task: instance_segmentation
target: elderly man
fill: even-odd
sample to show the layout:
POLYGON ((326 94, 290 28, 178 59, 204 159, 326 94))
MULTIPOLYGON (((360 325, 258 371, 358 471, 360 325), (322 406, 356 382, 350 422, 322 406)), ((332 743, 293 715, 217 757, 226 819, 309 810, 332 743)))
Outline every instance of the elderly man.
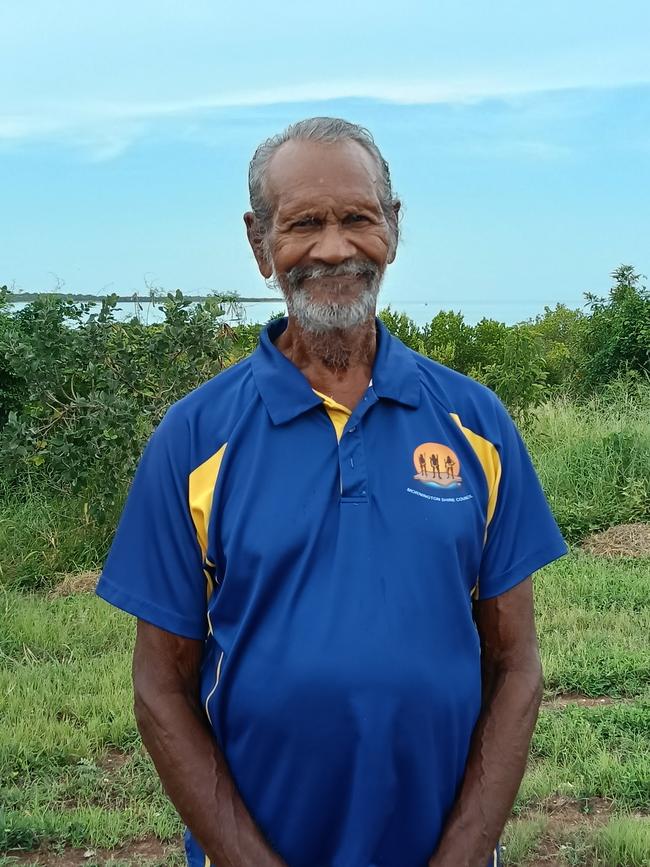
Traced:
POLYGON ((298 123, 258 147, 249 169, 251 211, 244 217, 250 243, 263 278, 274 277, 286 297, 288 317, 266 327, 253 354, 172 406, 145 449, 97 592, 139 619, 134 659, 135 707, 139 728, 166 790, 187 826, 186 849, 190 867, 481 867, 498 863, 497 843, 522 777, 542 690, 529 575, 566 551, 519 435, 499 401, 488 389, 404 347, 374 316, 384 270, 396 258, 399 207, 386 164, 368 131, 339 119, 315 118, 298 123), (454 469, 451 477, 423 474, 420 459, 434 454, 454 469))

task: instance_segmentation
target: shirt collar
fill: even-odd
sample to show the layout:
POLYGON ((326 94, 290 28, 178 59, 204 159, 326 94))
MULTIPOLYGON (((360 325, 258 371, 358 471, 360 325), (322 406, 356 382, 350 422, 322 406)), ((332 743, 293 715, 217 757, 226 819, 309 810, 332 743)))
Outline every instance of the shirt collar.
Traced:
POLYGON ((416 354, 390 333, 383 323, 377 317, 377 350, 372 373, 373 388, 378 397, 392 400, 407 406, 414 408, 419 407, 421 395, 421 385, 416 354))
MULTIPOLYGON (((261 333, 258 346, 251 356, 252 371, 258 390, 274 424, 280 425, 321 404, 322 400, 313 390, 309 382, 299 369, 275 347, 274 342, 286 328, 288 320, 284 318, 271 322, 261 333)), ((411 407, 418 407, 420 400, 421 387, 415 354, 397 339, 391 335, 381 321, 377 318, 377 350, 372 373, 372 387, 379 398, 389 399, 411 407)))

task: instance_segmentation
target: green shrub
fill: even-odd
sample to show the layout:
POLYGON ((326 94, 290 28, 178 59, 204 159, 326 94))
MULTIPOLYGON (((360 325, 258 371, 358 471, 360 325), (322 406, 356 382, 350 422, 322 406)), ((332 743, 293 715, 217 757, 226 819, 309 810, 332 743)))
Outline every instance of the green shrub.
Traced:
POLYGON ((23 397, 21 407, 10 411, 0 434, 0 474, 11 486, 45 487, 57 497, 86 495, 93 516, 106 510, 119 498, 131 477, 146 440, 170 404, 227 366, 238 354, 236 333, 221 321, 223 310, 219 299, 213 298, 192 308, 179 292, 160 301, 165 317, 163 324, 148 326, 135 319, 125 323, 114 321, 115 295, 105 300, 98 315, 87 317, 89 307, 60 297, 46 296, 26 306, 0 334, 0 365, 12 377, 23 397))
MULTIPOLYGON (((13 373, 9 362, 0 351, 0 429, 6 422, 10 412, 19 410, 26 398, 26 390, 24 380, 13 373)), ((0 344, 7 340, 9 335, 15 326, 14 319, 9 310, 9 294, 7 286, 0 286, 0 344)))
POLYGON ((471 374, 494 390, 515 417, 521 420, 529 410, 542 402, 546 393, 545 383, 546 373, 539 343, 534 335, 520 327, 512 327, 505 332, 501 345, 495 348, 492 361, 484 366, 473 369, 471 374))
POLYGON ((585 323, 582 339, 582 365, 581 378, 583 390, 590 392, 597 391, 605 384, 622 372, 631 371, 650 373, 650 294, 641 281, 641 275, 636 273, 631 265, 622 265, 612 273, 614 284, 607 298, 600 298, 594 295, 587 296, 591 312, 585 323))
POLYGON ((566 391, 573 390, 582 364, 581 345, 583 341, 587 318, 581 310, 568 308, 563 304, 558 304, 553 308, 546 306, 543 314, 523 325, 538 341, 543 358, 546 375, 546 385, 551 388, 562 388, 566 391))
POLYGON ((463 314, 450 311, 441 311, 431 321, 420 328, 405 314, 395 312, 390 307, 380 312, 380 317, 389 330, 410 348, 460 372, 483 382, 494 390, 514 415, 520 417, 544 399, 548 392, 546 385, 547 372, 541 342, 535 332, 523 326, 511 326, 485 318, 474 326, 465 323, 463 314))
POLYGON ((468 374, 472 364, 473 352, 473 327, 464 322, 463 313, 451 311, 441 311, 428 323, 421 328, 422 352, 426 355, 462 373, 468 374))
POLYGON ((470 369, 466 372, 470 373, 474 370, 486 369, 503 355, 503 347, 510 329, 506 324, 489 318, 482 318, 473 328, 473 344, 470 369))

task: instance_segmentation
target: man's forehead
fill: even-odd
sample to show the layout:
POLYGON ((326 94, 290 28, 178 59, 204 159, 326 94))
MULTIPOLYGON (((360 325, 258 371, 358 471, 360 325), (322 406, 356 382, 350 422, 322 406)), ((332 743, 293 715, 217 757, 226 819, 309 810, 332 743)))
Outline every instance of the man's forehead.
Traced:
POLYGON ((313 197, 324 195, 361 202, 376 201, 379 178, 379 169, 372 155, 361 145, 353 141, 345 141, 332 143, 299 140, 286 142, 276 152, 269 163, 266 180, 268 193, 277 206, 290 202, 307 202, 313 197))

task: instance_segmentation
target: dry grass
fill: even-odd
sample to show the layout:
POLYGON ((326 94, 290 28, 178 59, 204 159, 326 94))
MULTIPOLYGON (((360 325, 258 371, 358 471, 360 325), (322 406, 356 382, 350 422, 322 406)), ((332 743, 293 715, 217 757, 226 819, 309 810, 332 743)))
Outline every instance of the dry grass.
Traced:
POLYGON ((93 593, 95 589, 100 573, 97 571, 90 570, 76 573, 63 573, 57 577, 59 579, 48 595, 51 598, 60 598, 82 594, 93 593))
POLYGON ((650 557, 650 523, 634 523, 615 526, 601 532, 589 535, 582 543, 582 548, 587 552, 594 555, 606 557, 650 557))

